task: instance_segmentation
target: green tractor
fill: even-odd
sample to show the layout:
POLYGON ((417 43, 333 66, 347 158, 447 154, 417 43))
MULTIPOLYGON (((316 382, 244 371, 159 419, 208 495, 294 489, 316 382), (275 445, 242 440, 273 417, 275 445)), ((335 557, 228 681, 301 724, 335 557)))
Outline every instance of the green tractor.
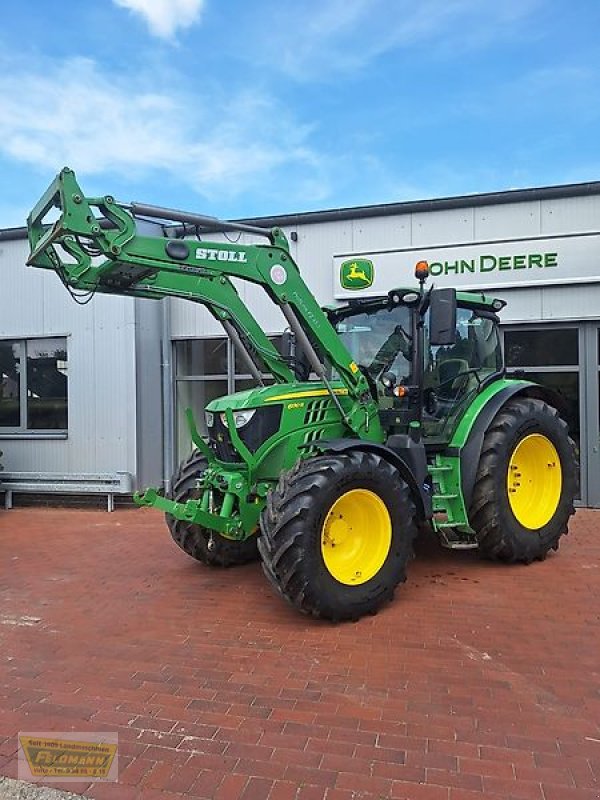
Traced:
MULTIPOLYGON (((355 619, 377 610, 404 580, 418 528, 430 524, 445 547, 478 548, 484 556, 510 563, 542 560, 566 532, 579 480, 575 449, 559 411, 561 399, 537 384, 505 377, 497 315, 505 303, 481 294, 426 286, 427 264, 417 264, 415 286, 392 289, 387 295, 322 309, 304 282, 282 231, 136 203, 118 203, 111 197, 85 198, 71 169, 63 169, 28 217, 30 265, 54 270, 70 292, 101 292, 155 299, 172 296, 203 304, 224 328, 255 378, 255 388, 213 400, 204 411, 208 439, 199 435, 192 411, 187 411, 193 451, 176 472, 169 490, 147 488, 135 501, 164 511, 172 538, 187 554, 209 566, 230 566, 261 557, 264 571, 278 593, 303 613, 332 620, 355 619), (277 350, 240 298, 232 278, 260 285, 290 325, 282 353, 277 350), (264 244, 209 242, 185 235, 234 230, 266 239, 264 244), (163 220, 162 237, 138 235, 137 217, 163 220), (59 209, 54 224, 44 220, 59 209)), ((371 262, 345 264, 347 284, 364 285, 371 262)))

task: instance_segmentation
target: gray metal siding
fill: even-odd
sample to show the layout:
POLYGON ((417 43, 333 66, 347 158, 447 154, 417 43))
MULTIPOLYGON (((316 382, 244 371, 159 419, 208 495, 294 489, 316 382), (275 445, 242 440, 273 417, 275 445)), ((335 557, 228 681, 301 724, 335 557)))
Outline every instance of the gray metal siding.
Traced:
MULTIPOLYGON (((584 233, 600 230, 600 194, 578 197, 541 199, 493 205, 478 205, 393 215, 302 224, 301 217, 297 226, 283 228, 288 235, 295 230, 299 241, 291 243, 292 252, 306 281, 321 304, 333 302, 333 276, 332 260, 333 254, 516 239, 553 235, 584 233)), ((600 318, 600 285, 568 286, 530 288, 514 290, 498 288, 492 292, 509 300, 509 306, 501 313, 504 321, 562 320, 600 318)), ((222 333, 220 325, 203 309, 185 301, 173 301, 172 332, 174 338, 198 337, 222 333)), ((270 332, 280 330, 283 324, 278 311, 258 289, 251 287, 239 289, 261 324, 270 332)), ((412 275, 407 275, 405 282, 412 282, 412 275)))
POLYGON ((0 437, 0 449, 4 450, 3 462, 7 471, 78 473, 127 471, 136 474, 135 316, 134 301, 129 298, 98 296, 82 308, 73 302, 54 273, 26 267, 27 242, 17 240, 0 243, 0 276, 3 288, 0 298, 0 338, 23 338, 41 336, 67 336, 69 411, 68 435, 66 439, 46 439, 19 437, 0 437))
POLYGON ((491 206, 474 209, 474 222, 473 241, 486 241, 498 239, 509 239, 533 237, 541 235, 541 201, 533 201, 511 205, 491 206))
POLYGON ((597 231, 600 227, 600 195, 585 197, 576 197, 568 199, 549 199, 541 202, 541 218, 540 233, 547 235, 578 233, 597 231))
POLYGON ((136 407, 137 472, 134 484, 136 489, 161 485, 163 480, 163 398, 161 365, 162 359, 161 339, 163 316, 163 301, 136 299, 136 407))

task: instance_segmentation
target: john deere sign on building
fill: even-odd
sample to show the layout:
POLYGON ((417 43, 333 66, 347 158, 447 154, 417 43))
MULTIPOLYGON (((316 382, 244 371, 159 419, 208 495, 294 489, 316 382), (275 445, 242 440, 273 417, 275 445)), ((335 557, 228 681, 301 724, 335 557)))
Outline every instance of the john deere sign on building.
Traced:
POLYGON ((374 277, 374 269, 372 260, 361 258, 347 260, 343 262, 340 267, 340 285, 345 289, 353 291, 368 289, 373 283, 374 277))
POLYGON ((414 265, 418 260, 429 261, 431 274, 438 284, 470 289, 507 288, 511 287, 578 282, 599 282, 600 234, 502 241, 429 248, 412 248, 364 253, 334 255, 334 295, 341 298, 359 289, 365 294, 383 294, 393 286, 412 285, 414 265))

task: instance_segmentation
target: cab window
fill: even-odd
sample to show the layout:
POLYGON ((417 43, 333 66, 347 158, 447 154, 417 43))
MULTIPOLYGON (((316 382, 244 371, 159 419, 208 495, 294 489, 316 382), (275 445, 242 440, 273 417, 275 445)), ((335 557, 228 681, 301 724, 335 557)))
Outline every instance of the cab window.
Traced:
POLYGON ((427 353, 426 372, 430 377, 430 384, 440 386, 450 384, 464 373, 478 374, 480 380, 490 374, 498 371, 502 366, 497 326, 492 318, 480 315, 471 309, 457 308, 456 339, 454 345, 446 346, 428 347, 427 353))
POLYGON ((429 346, 426 326, 425 372, 424 377, 425 401, 424 422, 429 436, 448 435, 452 432, 456 418, 478 390, 484 380, 502 370, 502 358, 497 323, 492 317, 467 308, 458 308, 457 313, 455 344, 445 346, 429 346))
POLYGON ((335 326, 341 339, 357 364, 375 382, 379 381, 382 375, 387 372, 393 372, 398 383, 407 381, 411 373, 412 353, 413 346, 411 330, 411 310, 405 306, 395 306, 388 308, 384 307, 370 312, 350 312, 337 319, 335 326))

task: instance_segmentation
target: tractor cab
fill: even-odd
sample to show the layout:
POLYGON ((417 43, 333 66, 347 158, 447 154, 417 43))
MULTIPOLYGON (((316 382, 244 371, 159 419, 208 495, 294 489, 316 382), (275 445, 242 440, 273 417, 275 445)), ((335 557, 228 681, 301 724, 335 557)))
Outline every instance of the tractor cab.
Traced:
POLYGON ((504 368, 496 312, 505 305, 502 300, 488 298, 481 294, 439 289, 423 294, 412 288, 393 289, 387 296, 351 302, 329 312, 330 319, 343 342, 368 381, 370 389, 379 406, 382 425, 388 435, 404 432, 412 421, 422 421, 425 439, 435 441, 448 441, 462 415, 480 389, 503 373, 504 368))

